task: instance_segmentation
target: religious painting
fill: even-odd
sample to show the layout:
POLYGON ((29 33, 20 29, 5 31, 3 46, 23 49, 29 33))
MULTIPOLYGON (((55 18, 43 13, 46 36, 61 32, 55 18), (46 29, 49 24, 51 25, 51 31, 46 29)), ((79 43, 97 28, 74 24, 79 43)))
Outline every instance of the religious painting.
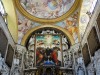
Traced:
POLYGON ((53 35, 53 39, 52 44, 54 48, 56 45, 56 47, 60 47, 60 36, 56 35, 54 37, 53 35))
POLYGON ((47 48, 47 47, 51 48, 56 47, 60 47, 60 36, 58 35, 39 35, 37 36, 36 37, 36 47, 42 47, 47 48))
POLYGON ((40 36, 36 36, 36 47, 45 47, 44 38, 44 36, 42 35, 40 36))
POLYGON ((37 47, 36 52, 36 66, 61 66, 62 61, 62 57, 60 56, 62 56, 61 49, 58 47, 49 48, 37 47))
POLYGON ((61 43, 60 40, 60 36, 58 35, 51 35, 47 34, 49 35, 37 35, 36 38, 36 65, 38 66, 43 65, 41 66, 46 65, 46 66, 50 65, 48 66, 53 65, 61 66, 62 58, 61 59, 62 52, 61 54, 61 50, 60 46, 61 48, 60 43, 61 43))

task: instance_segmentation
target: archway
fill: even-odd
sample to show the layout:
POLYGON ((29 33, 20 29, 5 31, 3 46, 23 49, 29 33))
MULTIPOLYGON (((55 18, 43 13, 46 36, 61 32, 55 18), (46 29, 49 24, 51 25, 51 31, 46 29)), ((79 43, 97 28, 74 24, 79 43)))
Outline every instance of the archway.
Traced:
POLYGON ((59 74, 55 71, 58 70, 56 67, 58 66, 59 67, 63 66, 65 67, 69 66, 68 67, 72 68, 72 63, 68 64, 68 65, 66 64, 67 62, 66 60, 68 59, 68 62, 73 62, 71 61, 73 60, 72 58, 69 51, 70 47, 70 46, 74 44, 74 40, 73 38, 67 30, 58 26, 52 25, 40 25, 42 26, 38 26, 28 31, 24 37, 23 38, 21 44, 25 46, 27 49, 26 53, 25 54, 25 62, 28 62, 31 64, 29 65, 26 63, 24 64, 24 68, 27 69, 31 67, 31 68, 36 67, 37 67, 39 74, 49 73, 53 73, 52 72, 56 74, 59 74), (66 41, 62 41, 65 37, 66 41), (54 71, 54 72, 51 70, 52 68, 54 71), (42 69, 41 67, 42 65, 42 69), (49 68, 49 72, 48 70, 49 68), (55 70, 54 69, 55 67, 55 70))

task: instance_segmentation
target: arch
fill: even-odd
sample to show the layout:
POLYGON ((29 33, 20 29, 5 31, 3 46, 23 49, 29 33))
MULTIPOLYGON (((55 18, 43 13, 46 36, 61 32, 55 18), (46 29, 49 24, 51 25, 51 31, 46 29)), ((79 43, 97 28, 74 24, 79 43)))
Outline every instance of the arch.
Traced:
POLYGON ((36 27, 31 29, 26 33, 21 42, 21 45, 25 46, 26 43, 30 35, 35 31, 42 28, 53 28, 59 30, 65 34, 65 36, 67 36, 69 40, 69 41, 71 44, 71 45, 75 44, 75 42, 73 38, 69 32, 65 29, 55 25, 40 25, 42 26, 38 26, 36 27))

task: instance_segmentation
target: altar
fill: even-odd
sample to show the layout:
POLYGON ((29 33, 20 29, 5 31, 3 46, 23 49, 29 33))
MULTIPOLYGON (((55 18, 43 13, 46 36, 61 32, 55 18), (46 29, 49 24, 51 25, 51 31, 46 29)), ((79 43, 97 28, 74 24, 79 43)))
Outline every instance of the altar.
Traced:
POLYGON ((41 75, 47 75, 48 74, 53 75, 57 74, 56 70, 58 69, 59 70, 58 68, 60 67, 58 66, 56 66, 54 62, 49 60, 45 61, 44 61, 43 65, 39 66, 37 66, 38 70, 38 74, 41 75))

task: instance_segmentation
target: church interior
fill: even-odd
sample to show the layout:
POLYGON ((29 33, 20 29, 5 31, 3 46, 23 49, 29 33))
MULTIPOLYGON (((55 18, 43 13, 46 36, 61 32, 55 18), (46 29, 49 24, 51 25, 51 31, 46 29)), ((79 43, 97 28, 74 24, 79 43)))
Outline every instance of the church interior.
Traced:
POLYGON ((0 75, 100 75, 100 0, 8 0, 0 0, 0 75))

